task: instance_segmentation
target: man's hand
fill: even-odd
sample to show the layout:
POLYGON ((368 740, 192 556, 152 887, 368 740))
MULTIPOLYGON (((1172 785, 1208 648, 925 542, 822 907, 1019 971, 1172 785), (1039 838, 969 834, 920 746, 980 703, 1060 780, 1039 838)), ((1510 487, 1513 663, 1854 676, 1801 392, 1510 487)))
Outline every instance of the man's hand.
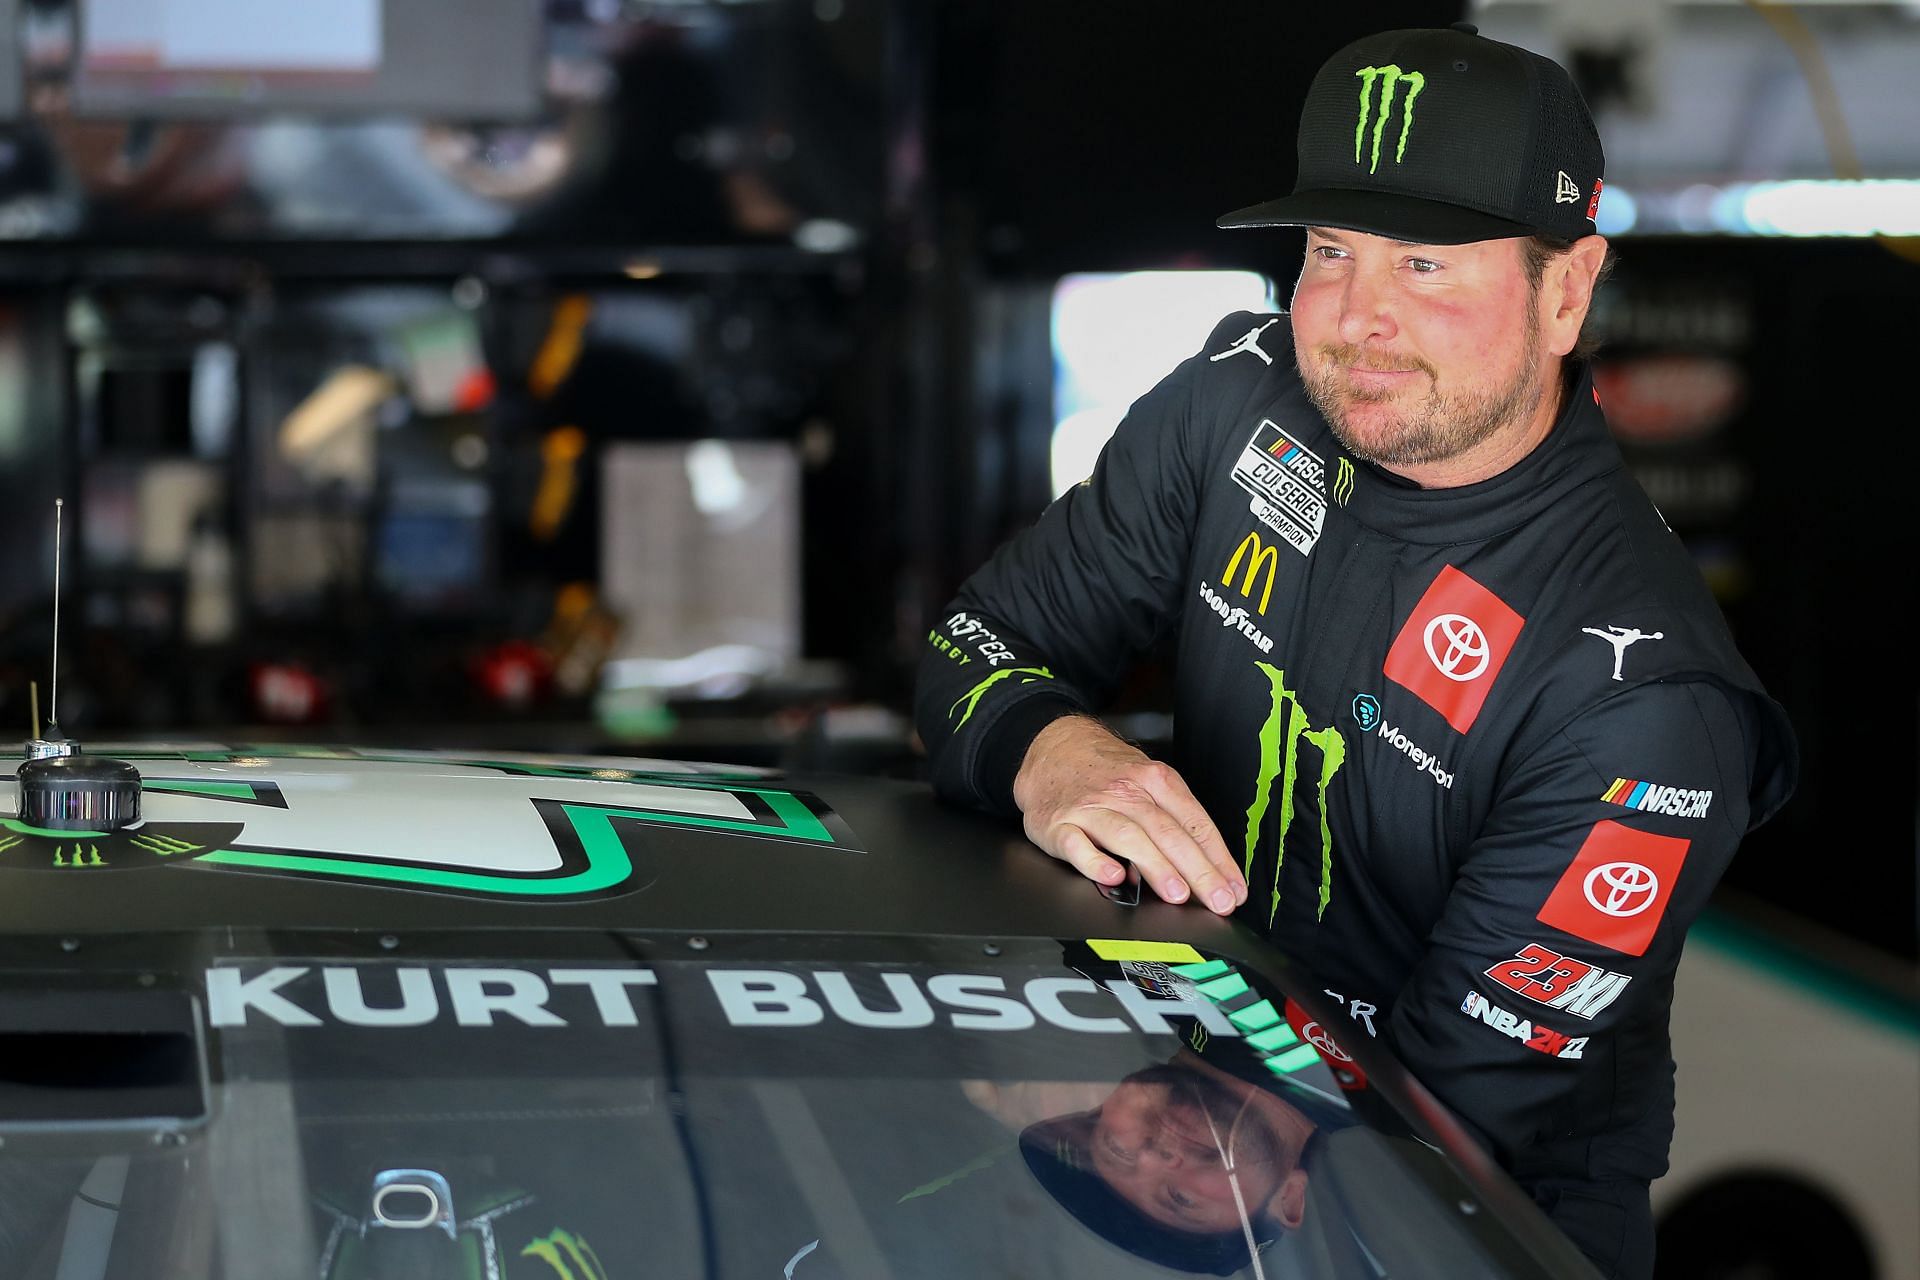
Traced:
POLYGON ((1134 863, 1146 883, 1167 902, 1180 903, 1193 896, 1224 916, 1247 898, 1246 881, 1211 819, 1174 768, 1153 760, 1090 717, 1071 715, 1053 721, 1035 737, 1014 780, 1014 799, 1023 813, 1026 836, 1051 856, 1071 864, 1090 879, 1111 886, 1126 875, 1115 856, 1134 863))

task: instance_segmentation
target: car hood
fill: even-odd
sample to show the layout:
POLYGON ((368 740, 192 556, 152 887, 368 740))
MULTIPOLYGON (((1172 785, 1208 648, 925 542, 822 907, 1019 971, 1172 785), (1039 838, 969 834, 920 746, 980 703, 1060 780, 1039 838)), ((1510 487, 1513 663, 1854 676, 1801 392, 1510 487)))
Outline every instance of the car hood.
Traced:
POLYGON ((632 758, 194 743, 100 745, 88 751, 132 762, 142 774, 142 822, 117 832, 44 831, 20 823, 13 788, 0 789, 0 933, 195 929, 226 926, 373 929, 399 927, 637 928, 1079 936, 1106 931, 1192 934, 1217 941, 1224 925, 1205 913, 1151 904, 1117 907, 1073 872, 1042 857, 1009 824, 942 806, 918 783, 632 758))

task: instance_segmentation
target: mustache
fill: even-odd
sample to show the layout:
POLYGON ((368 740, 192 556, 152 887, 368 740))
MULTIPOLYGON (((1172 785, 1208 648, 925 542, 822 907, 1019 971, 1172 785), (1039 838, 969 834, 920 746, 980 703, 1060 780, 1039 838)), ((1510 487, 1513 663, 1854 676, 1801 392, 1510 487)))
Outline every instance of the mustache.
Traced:
POLYGON ((1437 370, 1428 362, 1417 357, 1372 351, 1350 344, 1321 344, 1315 351, 1325 362, 1343 367, 1348 366, 1366 370, 1385 372, 1415 370, 1437 380, 1437 370))

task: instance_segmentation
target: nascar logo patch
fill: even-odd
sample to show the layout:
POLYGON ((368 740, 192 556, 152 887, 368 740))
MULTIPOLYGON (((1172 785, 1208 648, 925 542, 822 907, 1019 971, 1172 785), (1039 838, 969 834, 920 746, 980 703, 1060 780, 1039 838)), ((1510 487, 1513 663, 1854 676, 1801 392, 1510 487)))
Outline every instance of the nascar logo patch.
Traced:
POLYGON ((1713 791, 1671 787, 1633 779, 1617 778, 1601 797, 1604 801, 1639 811, 1684 818, 1705 818, 1713 799, 1713 791))

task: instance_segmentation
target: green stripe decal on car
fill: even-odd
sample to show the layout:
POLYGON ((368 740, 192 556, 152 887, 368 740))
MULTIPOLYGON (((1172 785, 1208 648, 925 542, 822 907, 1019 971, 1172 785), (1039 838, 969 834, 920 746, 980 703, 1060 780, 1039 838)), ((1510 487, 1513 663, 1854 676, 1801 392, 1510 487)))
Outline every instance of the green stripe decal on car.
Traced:
POLYGON ((1318 1053, 1311 1045, 1302 1044, 1293 1049, 1266 1060, 1266 1065, 1269 1070, 1277 1074, 1290 1074, 1314 1065, 1320 1060, 1318 1053))
POLYGON ((1197 964, 1175 966, 1172 970, 1175 975, 1197 982, 1229 972, 1229 967, 1225 962, 1216 959, 1197 964))
POLYGON ((547 897, 597 894, 617 887, 633 875, 632 861, 613 823, 620 821, 653 825, 663 823, 719 830, 778 835, 830 844, 833 838, 803 803, 788 793, 755 790, 784 825, 777 826, 710 817, 645 810, 608 809, 574 804, 557 805, 578 839, 586 864, 568 875, 535 876, 293 852, 234 849, 217 849, 195 860, 218 865, 386 882, 395 884, 514 897, 547 897))

